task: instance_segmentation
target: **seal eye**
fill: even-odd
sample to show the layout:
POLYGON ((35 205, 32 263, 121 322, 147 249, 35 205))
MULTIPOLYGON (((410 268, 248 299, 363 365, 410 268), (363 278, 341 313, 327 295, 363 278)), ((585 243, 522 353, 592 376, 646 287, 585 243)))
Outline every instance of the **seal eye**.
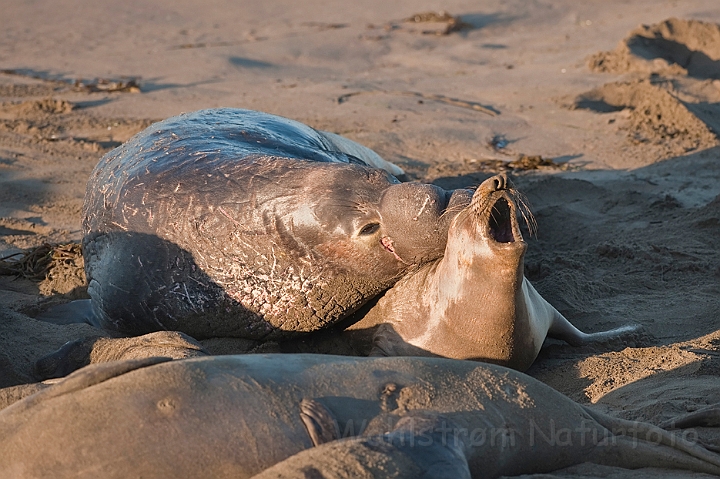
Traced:
POLYGON ((378 223, 369 223, 362 227, 359 232, 358 235, 363 236, 368 236, 373 234, 377 232, 380 228, 380 224, 378 223))

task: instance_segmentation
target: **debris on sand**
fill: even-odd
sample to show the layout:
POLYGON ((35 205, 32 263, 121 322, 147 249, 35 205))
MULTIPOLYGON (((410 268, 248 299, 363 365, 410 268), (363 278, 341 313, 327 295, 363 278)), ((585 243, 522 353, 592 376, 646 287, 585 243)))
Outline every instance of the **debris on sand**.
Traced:
POLYGON ((81 245, 76 243, 53 245, 45 243, 37 247, 32 248, 24 252, 11 255, 0 258, 0 275, 16 276, 39 282, 40 293, 46 296, 54 294, 63 294, 71 292, 77 288, 84 288, 86 281, 84 271, 84 262, 81 245))
POLYGON ((377 35, 364 35, 360 37, 367 40, 382 40, 388 38, 387 32, 400 31, 416 34, 442 36, 446 36, 458 32, 475 28, 472 24, 462 21, 460 17, 452 15, 444 11, 427 11, 414 14, 408 17, 398 21, 391 21, 381 25, 369 24, 366 26, 370 30, 382 29, 386 34, 377 35))
POLYGON ((436 12, 430 11, 415 14, 403 20, 404 23, 423 24, 421 33, 428 35, 448 35, 452 33, 474 28, 471 24, 462 21, 460 17, 454 16, 444 11, 436 12))
POLYGON ((481 159, 474 162, 481 171, 491 172, 514 171, 525 171, 543 169, 554 169, 567 170, 569 165, 555 162, 553 159, 543 157, 540 155, 529 155, 521 154, 514 160, 509 161, 500 159, 481 159))
POLYGON ((98 79, 88 82, 81 80, 75 80, 72 87, 77 91, 84 91, 92 93, 99 92, 116 92, 139 93, 141 92, 140 86, 137 79, 133 78, 125 80, 119 80, 115 81, 106 79, 98 79))

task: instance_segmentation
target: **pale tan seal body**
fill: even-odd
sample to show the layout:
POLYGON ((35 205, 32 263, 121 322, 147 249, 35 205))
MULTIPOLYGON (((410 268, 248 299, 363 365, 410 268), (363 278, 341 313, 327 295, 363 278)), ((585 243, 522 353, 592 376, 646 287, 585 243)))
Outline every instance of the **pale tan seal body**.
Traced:
POLYGON ((589 410, 529 376, 497 365, 437 358, 353 358, 323 355, 242 355, 205 357, 171 361, 160 358, 121 361, 88 366, 61 381, 0 411, 0 478, 45 478, 205 477, 242 479, 256 474, 322 442, 319 453, 339 439, 362 436, 398 446, 401 450, 387 450, 392 462, 404 457, 426 472, 446 460, 467 471, 475 478, 550 471, 587 461, 629 468, 648 467, 680 468, 719 475, 720 456, 648 424, 619 420, 589 410), (414 448, 401 447, 398 435, 418 439, 414 448))
POLYGON ((523 240, 517 219, 517 194, 503 174, 484 181, 474 194, 470 205, 456 216, 450 225, 444 257, 423 266, 394 285, 362 319, 349 329, 358 330, 379 326, 375 335, 373 355, 433 355, 459 359, 484 360, 524 371, 532 364, 547 336, 564 340, 573 345, 580 345, 590 341, 601 341, 633 333, 639 327, 625 326, 610 331, 588 334, 579 330, 541 296, 524 276, 524 256, 528 245, 523 240))

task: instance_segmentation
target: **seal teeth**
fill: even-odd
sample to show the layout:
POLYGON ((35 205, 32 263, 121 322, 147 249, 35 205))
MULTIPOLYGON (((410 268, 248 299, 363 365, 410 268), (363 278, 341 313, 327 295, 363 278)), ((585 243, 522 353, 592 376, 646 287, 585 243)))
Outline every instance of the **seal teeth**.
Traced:
POLYGON ((515 241, 512 220, 512 211, 508 202, 505 198, 500 198, 495 203, 492 208, 489 220, 489 225, 490 235, 496 242, 503 243, 511 243, 515 241))

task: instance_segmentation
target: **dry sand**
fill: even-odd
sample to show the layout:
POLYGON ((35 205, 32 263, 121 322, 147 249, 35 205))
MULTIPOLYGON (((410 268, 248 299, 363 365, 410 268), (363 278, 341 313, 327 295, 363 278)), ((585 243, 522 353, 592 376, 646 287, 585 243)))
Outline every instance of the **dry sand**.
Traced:
MULTIPOLYGON (((475 186, 494 171, 507 170, 531 201, 540 228, 530 242, 525 272, 543 295, 580 328, 592 332, 628 323, 640 323, 645 329, 633 342, 600 347, 575 348, 550 341, 529 373, 580 402, 621 417, 657 423, 720 400, 720 122, 720 8, 716 0, 575 2, 571 0, 463 2, 396 1, 304 2, 273 0, 243 5, 227 1, 107 1, 42 0, 4 4, 0 26, 0 258, 45 243, 71 243, 80 240, 80 215, 85 181, 100 156, 156 120, 184 111, 221 106, 250 108, 287 116, 352 138, 406 169, 409 178, 449 187, 475 186), (442 9, 454 15, 415 15, 442 9)), ((104 334, 86 325, 54 326, 30 318, 50 303, 84 296, 83 281, 71 249, 58 251, 50 276, 31 279, 0 275, 0 387, 32 382, 31 363, 68 340, 104 334)), ((563 477, 678 477, 676 472, 649 470, 638 473, 588 464, 557 473, 563 477)), ((703 429, 700 438, 720 447, 720 431, 703 429)))

